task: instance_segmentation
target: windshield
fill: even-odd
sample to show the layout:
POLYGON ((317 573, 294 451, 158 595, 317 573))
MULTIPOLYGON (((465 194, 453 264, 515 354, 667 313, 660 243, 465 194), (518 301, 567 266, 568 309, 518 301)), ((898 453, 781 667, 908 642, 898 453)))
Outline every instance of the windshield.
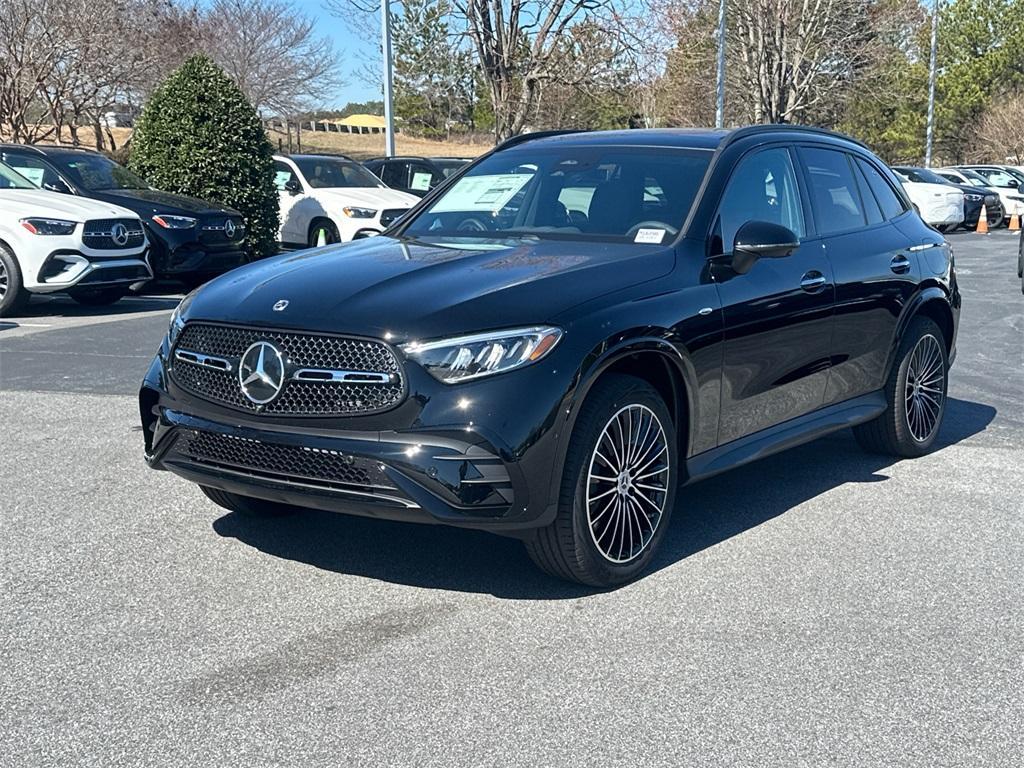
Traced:
POLYGON ((960 174, 971 184, 975 186, 989 186, 989 182, 986 178, 975 172, 969 169, 957 169, 960 174))
POLYGON ((896 170, 913 182, 922 183, 928 183, 948 185, 949 181, 933 171, 923 168, 898 167, 896 170))
POLYGON ((104 191, 126 189, 148 189, 149 185, 130 171, 102 155, 83 153, 49 155, 48 159, 57 166, 78 186, 88 191, 104 191))
POLYGON ((995 187, 1004 188, 1016 187, 1019 183, 1017 179, 1007 171, 995 168, 980 168, 976 171, 986 179, 988 184, 995 187))
POLYGON ((669 242, 679 231, 693 202, 712 155, 711 151, 653 147, 584 146, 537 149, 526 146, 519 150, 500 152, 477 164, 405 227, 406 236, 444 236, 486 238, 530 235, 538 237, 656 244, 669 242))
POLYGON ((28 189, 33 190, 38 188, 12 168, 4 163, 0 163, 0 189, 28 189))
POLYGON ((298 167, 310 187, 317 188, 370 187, 378 188, 383 186, 382 182, 368 170, 355 162, 333 158, 307 157, 294 157, 293 160, 298 167))

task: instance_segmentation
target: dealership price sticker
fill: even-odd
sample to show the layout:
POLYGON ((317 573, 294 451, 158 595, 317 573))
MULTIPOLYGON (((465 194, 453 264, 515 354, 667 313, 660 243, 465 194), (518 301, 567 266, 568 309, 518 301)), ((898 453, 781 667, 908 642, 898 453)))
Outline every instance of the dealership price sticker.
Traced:
POLYGON ((432 209, 431 213, 462 212, 495 212, 501 210, 535 175, 531 173, 516 173, 475 176, 461 178, 432 209))

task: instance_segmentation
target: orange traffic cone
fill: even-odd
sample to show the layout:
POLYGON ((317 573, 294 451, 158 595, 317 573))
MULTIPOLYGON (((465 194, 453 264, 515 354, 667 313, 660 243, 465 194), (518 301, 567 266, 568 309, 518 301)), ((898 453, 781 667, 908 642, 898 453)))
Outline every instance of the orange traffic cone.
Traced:
POLYGON ((987 221, 987 210, 985 205, 983 204, 980 211, 976 229, 976 233, 987 234, 989 231, 987 221))
POLYGON ((1015 213, 1011 216, 1008 228, 1009 231, 1016 232, 1020 230, 1020 218, 1018 214, 1015 213))

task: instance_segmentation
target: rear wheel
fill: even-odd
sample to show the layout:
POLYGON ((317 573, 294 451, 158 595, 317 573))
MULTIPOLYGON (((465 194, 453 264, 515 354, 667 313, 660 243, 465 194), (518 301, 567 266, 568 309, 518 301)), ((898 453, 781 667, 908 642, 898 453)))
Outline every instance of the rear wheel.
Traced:
POLYGON ((919 317, 913 320, 899 347, 897 357, 885 388, 888 405, 884 413, 872 421, 855 427, 854 433, 860 445, 868 451, 909 458, 923 455, 931 449, 937 437, 945 411, 948 379, 948 364, 945 340, 937 325, 929 318, 919 317))
POLYGON ((321 219, 314 222, 310 228, 308 245, 311 247, 316 247, 321 244, 322 239, 324 245, 340 242, 340 236, 336 225, 331 221, 327 219, 321 219))
POLYGON ((70 294, 73 300, 84 306, 107 306, 115 303, 125 296, 128 291, 127 287, 118 286, 114 287, 80 290, 70 294))
POLYGON ((1024 278, 1024 230, 1023 228, 1021 234, 1018 239, 1018 260, 1017 269, 1018 277, 1024 278))
POLYGON ((244 517, 261 518, 286 516, 298 512, 300 508, 292 506, 232 493, 218 489, 205 486, 199 486, 203 493, 212 501, 219 506, 244 517))
POLYGON ((0 243, 0 317, 7 317, 16 314, 24 305, 28 299, 28 295, 23 286, 20 268, 16 259, 11 251, 5 246, 0 243))
POLYGON ((597 383, 584 404, 573 432, 565 464, 558 512, 553 524, 534 532, 525 547, 536 565, 554 576, 603 588, 627 582, 646 570, 665 534, 674 502, 678 476, 676 437, 671 417, 658 392, 645 381, 629 376, 610 375, 597 383))

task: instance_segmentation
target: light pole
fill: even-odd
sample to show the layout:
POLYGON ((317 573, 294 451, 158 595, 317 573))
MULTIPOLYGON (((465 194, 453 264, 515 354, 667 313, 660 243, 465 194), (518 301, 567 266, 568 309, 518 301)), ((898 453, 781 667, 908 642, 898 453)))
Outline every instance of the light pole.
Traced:
POLYGON ((383 63, 383 93, 385 128, 385 156, 390 157, 396 155, 395 144, 392 87, 392 48, 389 4, 389 0, 381 0, 382 49, 383 63))
POLYGON ((937 57, 937 40, 939 5, 939 0, 934 0, 931 33, 929 72, 929 90, 927 111, 925 167, 931 168, 934 134, 934 111, 937 57))
POLYGON ((716 128, 722 128, 724 124, 724 87, 725 65, 725 38, 726 16, 726 0, 720 0, 719 5, 718 28, 717 69, 716 110, 716 128))

